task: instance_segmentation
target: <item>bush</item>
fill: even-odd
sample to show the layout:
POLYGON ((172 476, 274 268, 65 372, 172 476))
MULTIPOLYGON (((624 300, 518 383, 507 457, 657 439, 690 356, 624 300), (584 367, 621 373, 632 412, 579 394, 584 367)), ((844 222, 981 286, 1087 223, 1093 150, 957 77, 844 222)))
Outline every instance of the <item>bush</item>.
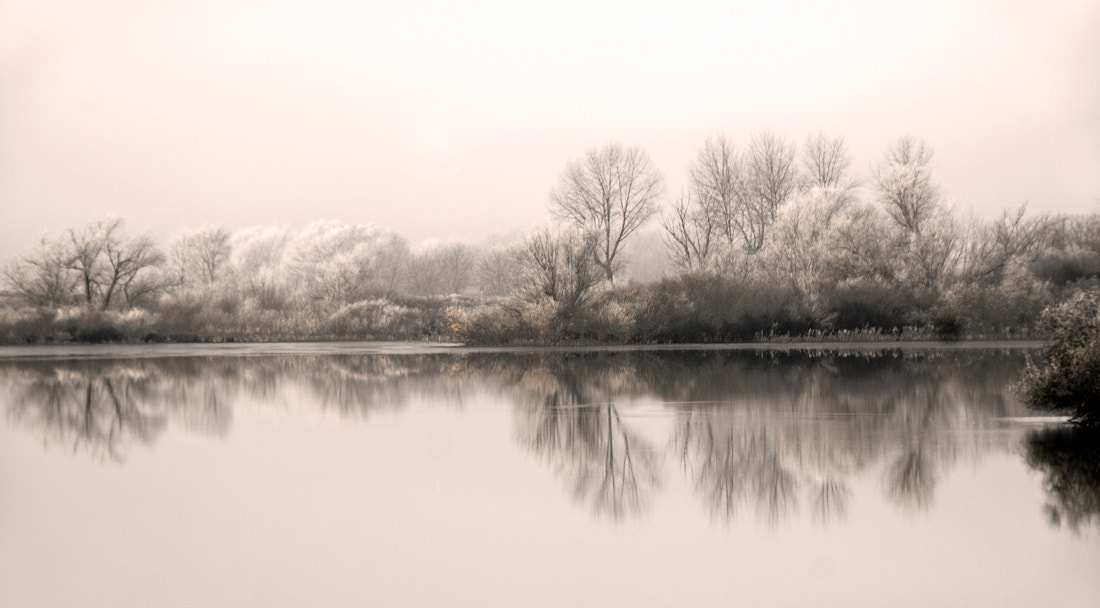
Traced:
POLYGON ((1100 421, 1100 291, 1083 291, 1076 294, 1062 304, 1043 310, 1040 329, 1051 338, 1041 364, 1037 365, 1030 360, 1016 389, 1025 403, 1036 409, 1071 412, 1073 422, 1094 425, 1100 421))
POLYGON ((641 342, 701 343, 749 341, 781 335, 804 334, 813 328, 809 311, 798 294, 788 287, 766 282, 704 274, 684 274, 667 278, 648 288, 648 298, 629 314, 635 321, 635 340, 641 342))
POLYGON ((536 302, 514 299, 502 303, 478 306, 471 308, 450 307, 445 311, 449 333, 457 339, 469 344, 512 344, 547 343, 561 339, 561 326, 556 321, 556 308, 553 302, 547 299, 536 302))
MULTIPOLYGON (((0 307, 0 344, 31 344, 43 342, 54 342, 57 338, 58 330, 54 322, 55 312, 50 309, 26 307, 18 309, 13 309, 0 307)), ((68 340, 68 334, 64 334, 64 339, 68 340)))
POLYGON ((176 296, 166 296, 162 298, 157 309, 158 317, 157 325, 166 332, 173 333, 194 332, 198 325, 198 318, 203 308, 201 299, 197 295, 189 294, 176 296))
POLYGON ((327 332, 345 339, 350 338, 372 340, 410 340, 428 337, 432 334, 433 325, 431 317, 422 310, 413 309, 380 299, 363 301, 344 306, 330 316, 326 328, 327 332))
POLYGON ((125 340, 125 336, 117 327, 105 322, 94 322, 86 326, 77 328, 73 338, 79 342, 96 344, 100 343, 115 342, 120 342, 125 340))
POLYGON ((869 328, 880 328, 888 330, 905 324, 910 311, 906 303, 909 299, 895 288, 880 283, 863 281, 847 281, 837 286, 830 298, 834 315, 833 324, 836 330, 853 330, 869 328))
POLYGON ((1053 301, 1049 286, 1029 274, 1018 264, 1006 270, 1002 280, 995 284, 985 284, 978 282, 962 281, 951 287, 944 296, 939 308, 941 314, 954 317, 959 321, 962 331, 971 337, 1002 337, 1020 335, 1027 335, 1029 329, 1039 317, 1044 307, 1053 301))

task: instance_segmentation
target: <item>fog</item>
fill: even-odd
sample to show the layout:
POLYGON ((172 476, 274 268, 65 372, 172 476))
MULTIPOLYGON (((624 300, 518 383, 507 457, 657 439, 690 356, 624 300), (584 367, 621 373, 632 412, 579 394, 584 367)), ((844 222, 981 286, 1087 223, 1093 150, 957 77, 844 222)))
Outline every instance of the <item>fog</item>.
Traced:
POLYGON ((909 132, 936 148, 936 174, 951 201, 987 216, 1028 201, 1032 210, 1076 213, 1096 211, 1100 195, 1100 6, 1086 0, 1049 3, 996 2, 714 3, 588 3, 424 2, 411 6, 341 2, 105 2, 11 0, 0 5, 0 260, 32 247, 41 235, 106 216, 124 216, 132 229, 163 238, 183 227, 218 223, 232 230, 261 223, 299 225, 325 218, 390 227, 414 242, 430 238, 475 240, 528 227, 547 218, 548 192, 567 161, 611 139, 643 147, 667 178, 670 198, 686 186, 686 167, 707 136, 721 131, 738 141, 765 127, 798 142, 818 131, 846 136, 857 172, 865 176, 893 139, 909 132))

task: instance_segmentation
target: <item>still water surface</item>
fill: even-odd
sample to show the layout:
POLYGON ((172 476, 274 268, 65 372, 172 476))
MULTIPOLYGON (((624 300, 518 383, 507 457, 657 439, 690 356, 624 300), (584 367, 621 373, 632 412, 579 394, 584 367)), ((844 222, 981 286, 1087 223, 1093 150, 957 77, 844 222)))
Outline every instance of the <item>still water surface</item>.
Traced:
POLYGON ((1021 348, 785 349, 529 352, 300 345, 225 349, 194 347, 5 350, 0 357, 0 604, 4 606, 992 606, 1100 606, 1100 498, 1096 437, 1063 430, 1060 420, 1033 416, 1007 389, 1026 361, 1021 348))

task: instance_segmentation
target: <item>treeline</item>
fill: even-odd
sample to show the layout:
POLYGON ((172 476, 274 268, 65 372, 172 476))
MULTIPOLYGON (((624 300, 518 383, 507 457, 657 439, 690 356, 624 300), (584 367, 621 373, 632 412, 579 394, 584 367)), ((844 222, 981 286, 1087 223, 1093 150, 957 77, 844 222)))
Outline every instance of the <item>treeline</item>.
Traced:
POLYGON ((705 141, 687 170, 689 188, 668 202, 663 177, 642 149, 611 143, 568 163, 549 198, 557 223, 510 242, 477 246, 449 242, 415 249, 395 233, 368 225, 323 221, 299 229, 259 227, 231 233, 217 226, 179 233, 162 246, 149 237, 128 235, 121 220, 100 221, 47 238, 4 269, 6 290, 0 318, 0 340, 6 343, 125 340, 177 340, 431 339, 493 344, 583 342, 633 343, 811 339, 981 338, 1032 336, 1040 311, 1078 291, 1097 289, 1100 272, 1100 216, 1032 216, 1024 203, 991 220, 964 217, 950 204, 934 179, 932 148, 909 136, 895 141, 865 179, 855 174, 843 138, 814 135, 800 146, 765 130, 739 146, 720 134, 705 141), (644 285, 624 278, 629 248, 645 225, 658 224, 673 271, 644 285))

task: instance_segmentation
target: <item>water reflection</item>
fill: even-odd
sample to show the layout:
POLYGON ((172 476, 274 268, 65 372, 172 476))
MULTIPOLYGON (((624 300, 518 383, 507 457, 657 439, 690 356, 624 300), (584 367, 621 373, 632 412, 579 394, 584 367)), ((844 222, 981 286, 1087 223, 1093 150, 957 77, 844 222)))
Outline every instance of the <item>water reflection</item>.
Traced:
MULTIPOLYGON (((782 450, 782 431, 756 426, 734 416, 717 416, 709 412, 689 411, 679 416, 676 439, 676 446, 685 473, 693 478, 694 485, 713 515, 730 520, 749 502, 755 504, 757 512, 773 523, 787 515, 797 507, 800 478, 791 467, 782 450)), ((839 491, 825 503, 825 513, 843 512, 843 484, 835 484, 839 491)))
MULTIPOLYGON (((877 479, 881 498, 904 512, 919 513, 934 507, 938 485, 960 461, 976 461, 993 451, 1012 452, 1019 436, 1008 420, 1027 414, 1007 389, 1023 364, 1022 351, 791 351, 665 351, 657 352, 529 353, 223 357, 66 361, 9 361, 0 363, 0 389, 6 392, 8 419, 17 426, 41 433, 47 443, 109 461, 124 461, 131 445, 152 445, 170 426, 213 438, 229 435, 235 405, 245 398, 272 407, 304 404, 355 419, 417 401, 461 407, 466 401, 488 395, 514 406, 515 441, 559 477, 576 503, 601 516, 617 518, 645 514, 672 477, 680 474, 714 519, 729 522, 746 515, 774 525, 804 512, 825 524, 845 519, 858 476, 877 479), (653 440, 636 414, 638 402, 659 403, 664 439, 653 440)), ((1044 472, 1052 519, 1074 528, 1097 521, 1099 486, 1095 437, 1047 431, 1026 438, 1027 463, 1044 472)))
POLYGON ((9 405, 9 415, 16 423, 42 429, 47 443, 59 443, 77 451, 86 451, 98 458, 124 461, 126 445, 133 441, 145 444, 152 443, 167 426, 167 413, 162 401, 148 398, 157 386, 147 375, 139 373, 105 374, 95 364, 87 364, 76 368, 56 369, 51 373, 36 374, 29 376, 9 405))
MULTIPOLYGON (((747 509, 769 523, 781 522, 807 504, 815 520, 828 523, 845 517, 852 478, 868 469, 879 471, 884 498, 904 511, 920 512, 931 507, 940 475, 962 457, 974 459, 993 449, 1009 449, 1002 433, 1005 416, 1026 414, 1007 389, 1023 361, 1021 353, 971 352, 750 352, 686 351, 682 352, 598 353, 563 355, 483 355, 462 361, 463 376, 482 375, 491 386, 506 387, 521 413, 520 442, 543 455, 559 471, 581 483, 593 479, 588 470, 614 471, 613 463, 594 461, 591 455, 620 453, 624 450, 592 449, 611 445, 610 438, 622 437, 623 448, 630 444, 630 424, 622 424, 619 402, 657 398, 675 413, 670 450, 713 517, 729 521, 747 509)), ((650 483, 633 485, 642 506, 656 492, 660 480, 658 467, 650 483)), ((610 512, 619 514, 638 509, 613 503, 610 512)))
POLYGON ((1100 524, 1100 428, 1051 428, 1030 433, 1025 443, 1026 463, 1043 474, 1043 487, 1047 494, 1046 514, 1051 525, 1057 527, 1064 525, 1075 532, 1087 526, 1100 524))
POLYGON ((939 471, 954 464, 961 453, 976 456, 991 447, 982 443, 996 439, 989 433, 1014 406, 1006 387, 1014 370, 1010 360, 964 354, 906 356, 888 353, 875 356, 860 354, 849 356, 790 355, 779 360, 743 361, 726 369, 718 368, 703 390, 692 389, 665 396, 691 403, 680 416, 677 438, 685 468, 695 472, 696 486, 716 514, 732 518, 743 504, 754 503, 757 514, 775 522, 797 509, 801 492, 816 519, 827 522, 844 516, 851 478, 871 467, 880 467, 884 497, 906 511, 926 510, 933 501, 939 471))
POLYGON ((648 506, 661 482, 657 449, 624 422, 616 402, 626 387, 638 385, 627 367, 597 365, 594 370, 581 359, 554 357, 533 357, 528 359, 499 360, 492 365, 508 383, 517 406, 517 435, 521 444, 536 454, 566 480, 576 502, 589 505, 595 513, 615 518, 639 514, 648 506))
POLYGON ((450 393, 440 357, 363 356, 359 357, 276 356, 239 358, 219 357, 191 357, 152 359, 6 362, 0 365, 0 385, 8 389, 8 417, 15 425, 41 430, 47 444, 59 444, 97 459, 124 462, 130 443, 152 444, 171 423, 189 432, 214 438, 229 435, 234 404, 244 397, 281 407, 298 390, 310 395, 308 401, 323 410, 334 410, 345 416, 365 416, 374 409, 398 407, 417 397, 446 398, 450 393))

